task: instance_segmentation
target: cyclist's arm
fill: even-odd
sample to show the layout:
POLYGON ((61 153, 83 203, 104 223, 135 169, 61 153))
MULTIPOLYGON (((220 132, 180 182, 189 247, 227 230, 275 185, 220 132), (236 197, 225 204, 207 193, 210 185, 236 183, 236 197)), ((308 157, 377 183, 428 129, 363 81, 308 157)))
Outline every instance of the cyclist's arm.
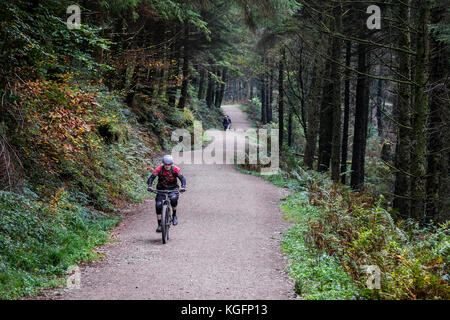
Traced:
POLYGON ((174 168, 174 172, 175 172, 178 179, 180 180, 181 184, 181 188, 185 189, 186 187, 186 180, 181 171, 178 167, 175 166, 174 168))
POLYGON ((147 182, 147 183, 150 188, 153 184, 154 179, 157 177, 155 174, 152 174, 149 178, 147 182))
POLYGON ((185 189, 186 187, 186 180, 184 176, 180 173, 178 174, 178 178, 181 182, 181 188, 185 189))
POLYGON ((157 167, 149 178, 147 182, 148 186, 151 187, 153 183, 153 182, 155 179, 159 174, 161 169, 160 168, 159 166, 158 169, 157 167))

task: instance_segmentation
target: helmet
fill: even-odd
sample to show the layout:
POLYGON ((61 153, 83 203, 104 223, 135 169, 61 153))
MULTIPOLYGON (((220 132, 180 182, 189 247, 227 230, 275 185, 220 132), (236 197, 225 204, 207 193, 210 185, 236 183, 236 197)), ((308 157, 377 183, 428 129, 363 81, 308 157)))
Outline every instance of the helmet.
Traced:
POLYGON ((174 161, 173 162, 173 157, 170 155, 165 155, 163 158, 162 163, 165 165, 173 165, 174 161))

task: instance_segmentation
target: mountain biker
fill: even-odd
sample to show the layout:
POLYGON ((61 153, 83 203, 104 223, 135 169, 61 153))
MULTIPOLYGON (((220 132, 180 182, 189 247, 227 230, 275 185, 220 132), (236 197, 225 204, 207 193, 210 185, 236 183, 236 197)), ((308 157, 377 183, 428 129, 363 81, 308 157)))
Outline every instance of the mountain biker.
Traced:
MULTIPOLYGON (((186 180, 177 166, 174 166, 173 156, 167 155, 162 158, 162 164, 156 168, 148 180, 148 191, 153 192, 152 184, 155 178, 158 177, 158 182, 156 188, 158 190, 175 190, 168 195, 173 209, 173 225, 178 225, 177 210, 176 212, 179 195, 176 191, 185 192, 186 188, 186 180), (181 188, 178 187, 177 178, 181 181, 181 188)), ((161 218, 163 202, 166 196, 162 194, 157 194, 155 202, 158 224, 157 232, 162 232, 161 222, 161 218)))
POLYGON ((230 117, 227 114, 223 119, 223 123, 224 129, 225 131, 229 129, 230 129, 231 123, 232 122, 230 117))

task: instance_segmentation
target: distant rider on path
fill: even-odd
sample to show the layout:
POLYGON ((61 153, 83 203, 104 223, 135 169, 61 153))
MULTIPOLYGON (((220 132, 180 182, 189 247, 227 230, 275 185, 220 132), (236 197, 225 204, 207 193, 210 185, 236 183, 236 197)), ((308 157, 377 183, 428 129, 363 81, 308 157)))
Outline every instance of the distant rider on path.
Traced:
POLYGON ((224 129, 225 131, 230 129, 231 125, 232 122, 230 117, 227 114, 223 119, 223 123, 224 129))
MULTIPOLYGON (((152 184, 157 176, 158 178, 158 182, 156 188, 158 190, 175 190, 169 194, 169 197, 173 211, 173 225, 178 225, 177 211, 177 207, 179 195, 176 191, 185 192, 186 184, 186 180, 177 166, 174 166, 173 156, 167 155, 163 157, 162 164, 156 168, 148 180, 148 191, 153 192, 152 184), (177 180, 178 178, 181 182, 181 187, 180 189, 177 180)), ((163 202, 166 196, 162 194, 157 194, 155 202, 158 224, 157 232, 162 232, 161 222, 161 218, 163 202)))

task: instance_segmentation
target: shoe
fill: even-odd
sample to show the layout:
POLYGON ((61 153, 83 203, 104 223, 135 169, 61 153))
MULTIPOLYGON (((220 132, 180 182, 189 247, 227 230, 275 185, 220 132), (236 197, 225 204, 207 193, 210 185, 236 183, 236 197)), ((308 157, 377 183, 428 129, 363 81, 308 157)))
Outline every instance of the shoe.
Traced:
POLYGON ((175 227, 178 223, 178 220, 177 216, 173 216, 173 224, 175 227))
POLYGON ((162 231, 162 226, 160 225, 159 224, 156 230, 157 233, 161 233, 162 231))

